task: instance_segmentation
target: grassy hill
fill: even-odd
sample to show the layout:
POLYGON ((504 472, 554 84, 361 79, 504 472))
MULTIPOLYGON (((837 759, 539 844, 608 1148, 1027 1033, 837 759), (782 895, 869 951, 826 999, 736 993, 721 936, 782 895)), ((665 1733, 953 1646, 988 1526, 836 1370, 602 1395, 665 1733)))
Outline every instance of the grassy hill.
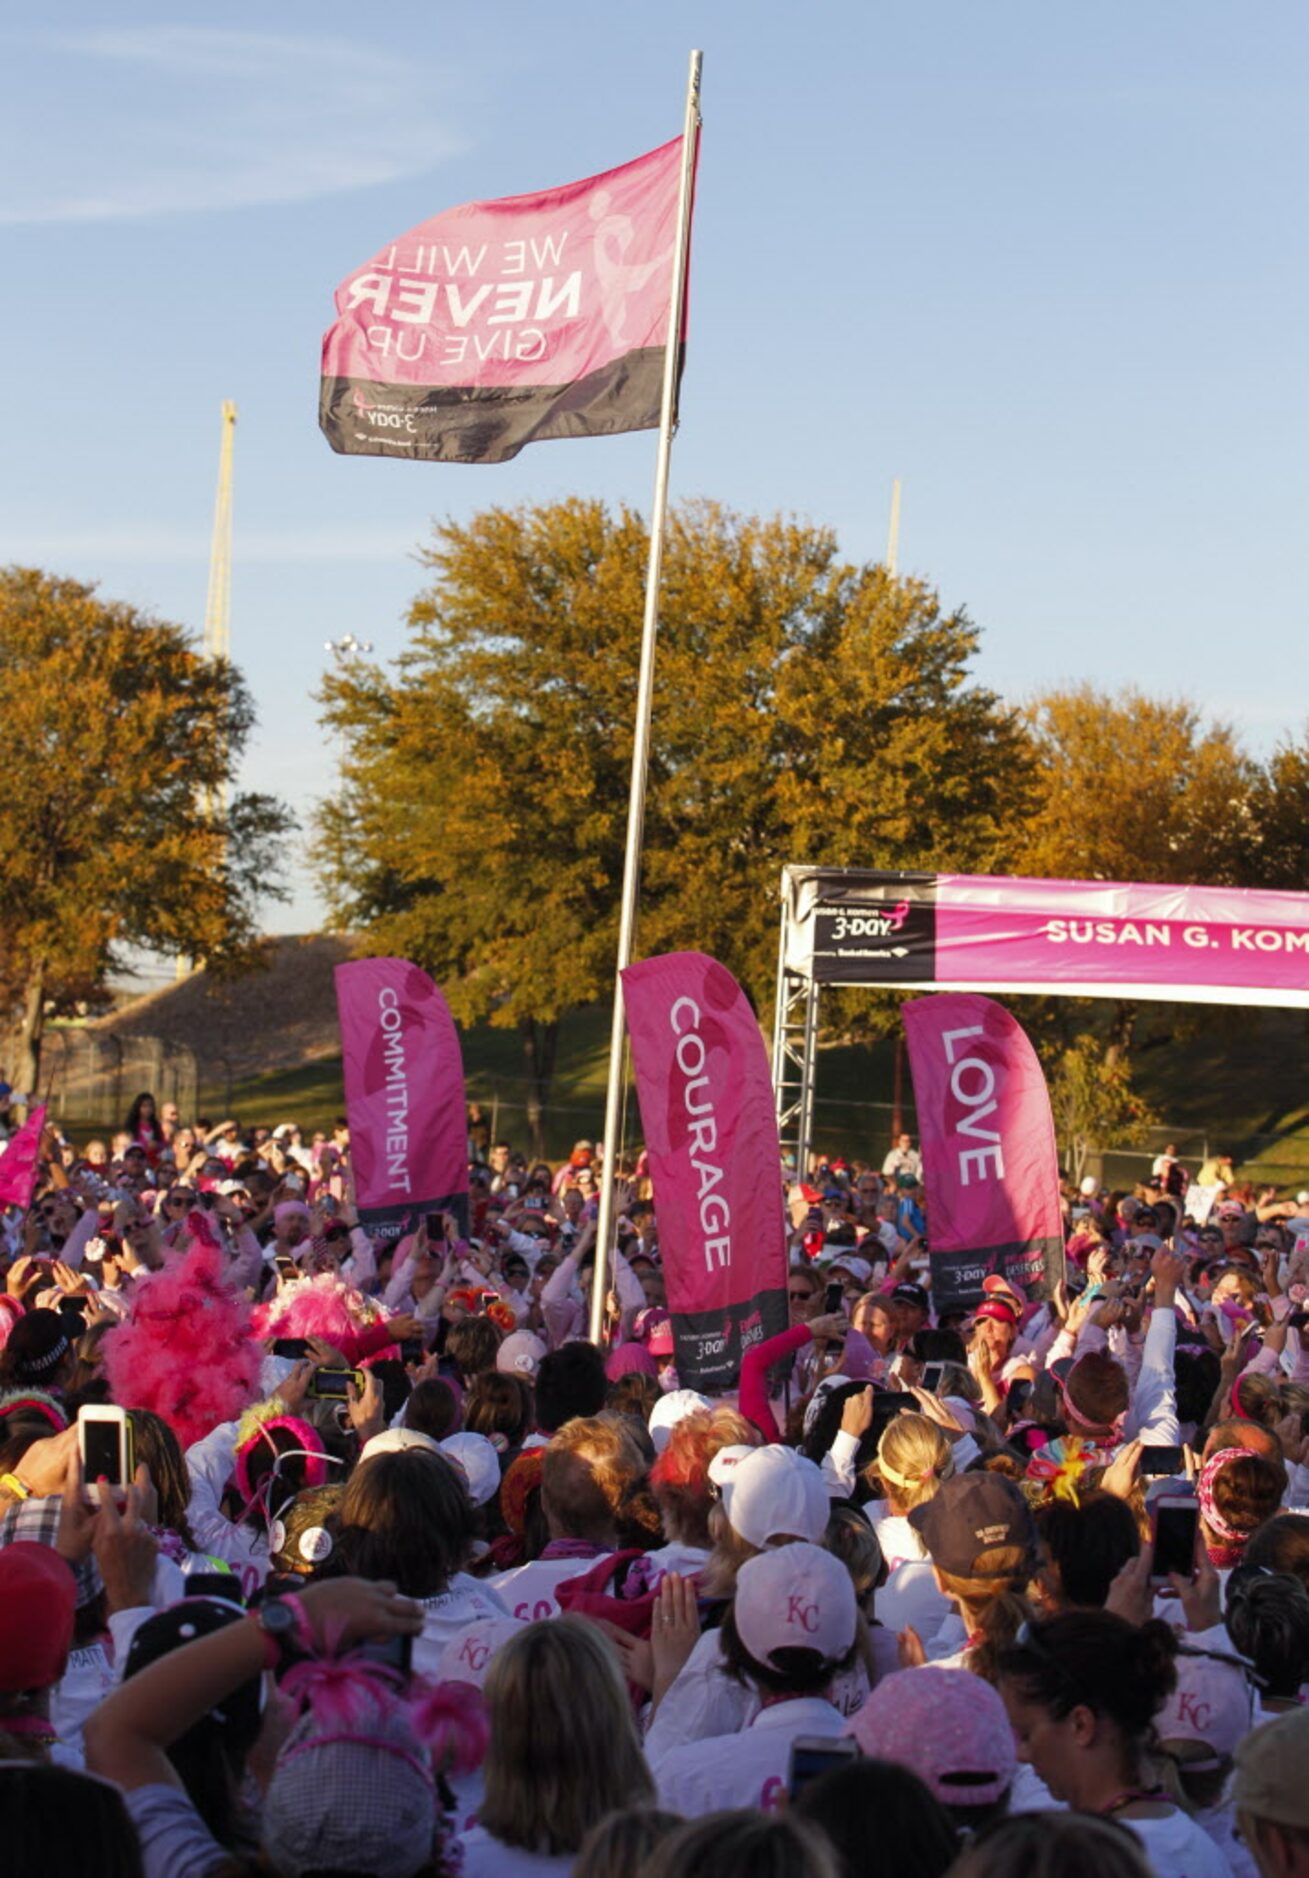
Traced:
MULTIPOLYGON (((292 1118, 308 1130, 332 1120, 344 1107, 331 971, 349 952, 340 934, 270 941, 268 970, 229 985, 215 984, 203 973, 128 1004, 90 1030, 128 1039, 154 1035, 194 1053, 199 1069, 197 1111, 215 1118, 226 1111, 271 1125, 292 1118)), ((1135 1058, 1138 1083, 1162 1123, 1128 1153, 1108 1156, 1105 1173, 1116 1182, 1137 1175, 1165 1140, 1174 1139, 1192 1165, 1210 1148, 1230 1150, 1243 1169, 1283 1185, 1309 1182, 1309 1015, 1299 1012, 1158 1006, 1141 1023, 1135 1058)), ((829 1046, 820 1051, 815 1120, 815 1142, 825 1150, 881 1158, 889 1141, 894 1051, 890 1041, 870 1046, 829 1046)), ((609 1030, 608 1008, 592 1005, 569 1014, 562 1025, 547 1135, 547 1153, 561 1157, 578 1137, 602 1133, 609 1030)), ((462 1033, 468 1096, 483 1104, 499 1135, 526 1144, 526 1081, 518 1032, 479 1025, 462 1033)), ((106 1125, 108 1116, 88 1111, 70 1087, 63 1111, 75 1136, 106 1125)), ((622 1141, 640 1140, 640 1114, 629 1091, 622 1141)), ((905 1075, 906 1124, 912 1127, 912 1089, 905 1075)))

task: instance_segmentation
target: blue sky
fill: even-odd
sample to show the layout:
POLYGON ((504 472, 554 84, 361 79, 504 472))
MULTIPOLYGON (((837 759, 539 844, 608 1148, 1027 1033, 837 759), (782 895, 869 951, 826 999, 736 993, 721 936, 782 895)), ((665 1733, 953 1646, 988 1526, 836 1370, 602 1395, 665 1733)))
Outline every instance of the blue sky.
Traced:
MULTIPOLYGON (((673 457, 673 497, 707 493, 743 510, 792 511, 834 526, 852 558, 883 552, 892 478, 903 479, 901 569, 925 576, 984 629, 979 675, 1012 698, 1076 678, 1188 694, 1264 750, 1309 719, 1305 608, 1306 264, 1303 236, 1309 12, 1296 1, 1110 0, 1093 8, 965 0, 609 4, 346 5, 80 6, 54 4, 1 23, 0 215, 6 292, 5 446, 0 451, 0 560, 43 563, 196 627, 202 619, 222 399, 238 402, 231 643, 261 708, 245 781, 286 795, 307 815, 334 762, 311 701, 330 639, 350 631, 393 654, 420 573, 410 556, 435 517, 581 492, 649 506, 654 435, 534 446, 509 465, 479 468, 334 457, 316 428, 318 350, 336 282, 393 236, 457 201, 528 191, 614 166, 678 131, 688 49, 703 46, 705 117, 682 426, 673 457)), ((318 920, 312 837, 306 831, 292 906, 271 913, 273 927, 300 931, 318 920)))

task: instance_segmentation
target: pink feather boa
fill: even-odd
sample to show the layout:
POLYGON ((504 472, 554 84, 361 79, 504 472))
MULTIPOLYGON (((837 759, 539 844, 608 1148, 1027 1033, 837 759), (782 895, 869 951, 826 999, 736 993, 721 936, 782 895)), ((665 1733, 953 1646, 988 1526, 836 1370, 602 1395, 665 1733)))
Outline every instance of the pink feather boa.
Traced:
POLYGON ((105 1368, 117 1405, 154 1411, 169 1423, 184 1449, 224 1422, 236 1419, 257 1396, 262 1353, 252 1335, 250 1307, 229 1282, 226 1256, 213 1235, 207 1216, 197 1210, 186 1221, 193 1241, 184 1255, 169 1257, 163 1268, 139 1284, 128 1321, 107 1333, 103 1344, 105 1368))

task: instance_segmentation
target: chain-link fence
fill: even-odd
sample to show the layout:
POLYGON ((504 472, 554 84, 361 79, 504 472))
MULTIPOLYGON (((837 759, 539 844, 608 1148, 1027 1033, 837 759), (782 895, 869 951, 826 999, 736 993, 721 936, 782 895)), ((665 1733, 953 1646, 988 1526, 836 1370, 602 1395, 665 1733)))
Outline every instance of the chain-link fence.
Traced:
POLYGON ((184 1117, 194 1117, 197 1097, 197 1064, 192 1050, 171 1040, 145 1035, 122 1036, 101 1029, 91 1030, 71 1025, 55 1025, 46 1030, 42 1046, 41 1095, 64 1130, 78 1138, 97 1132, 108 1134, 122 1127, 134 1098, 143 1091, 153 1094, 157 1103, 174 1102, 184 1117))

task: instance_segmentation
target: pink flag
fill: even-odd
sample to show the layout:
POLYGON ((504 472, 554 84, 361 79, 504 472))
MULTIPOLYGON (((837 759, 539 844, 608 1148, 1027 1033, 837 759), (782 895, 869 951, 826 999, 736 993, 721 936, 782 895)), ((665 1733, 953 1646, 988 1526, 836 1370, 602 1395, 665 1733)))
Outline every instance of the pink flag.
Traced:
POLYGON ((40 1156, 40 1140, 47 1113, 46 1105, 39 1105, 30 1111, 27 1121, 14 1134, 0 1153, 0 1205, 30 1206, 36 1182, 40 1156))
POLYGON ((468 1230, 468 1156, 462 1056, 456 1028, 442 993, 422 970, 406 960, 374 957, 337 966, 335 979, 343 1049, 343 1071, 357 1202, 365 1227, 394 1239, 426 1213, 452 1212, 464 1236, 468 1230))
POLYGON ((610 172, 536 194, 468 204, 445 211, 390 243, 342 283, 335 296, 338 316, 323 338, 320 425, 337 452, 468 462, 507 461, 530 441, 655 427, 658 423, 678 218, 682 137, 610 172))
POLYGON ((786 1240, 779 1142, 769 1068, 757 1021, 739 985, 726 969, 704 954, 686 952, 657 956, 623 970, 623 993, 646 1145, 649 1153, 680 1384, 709 1393, 724 1393, 737 1383, 742 1350, 786 1328, 788 1317, 786 1240))
POLYGON ((903 1008, 922 1149, 928 1209, 933 1301, 938 1314, 976 1304, 986 1275, 999 1272, 1021 1288, 1040 1295, 1063 1276, 1064 1241, 1055 1134, 1044 1076, 1030 1041, 1016 1020, 998 1003, 976 994, 945 994, 912 1002, 903 1008))

